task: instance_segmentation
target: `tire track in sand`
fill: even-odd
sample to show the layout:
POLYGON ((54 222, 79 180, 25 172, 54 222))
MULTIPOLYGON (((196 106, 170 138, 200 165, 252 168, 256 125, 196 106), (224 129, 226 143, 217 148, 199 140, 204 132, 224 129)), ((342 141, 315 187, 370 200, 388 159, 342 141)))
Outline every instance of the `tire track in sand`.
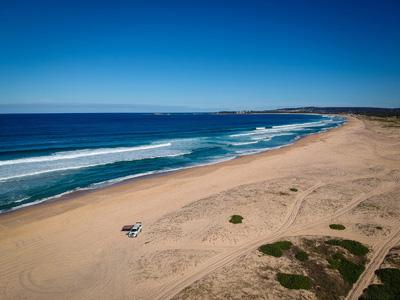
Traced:
POLYGON ((271 242, 281 237, 284 232, 293 224, 298 214, 304 199, 317 188, 321 187, 324 183, 319 183, 300 193, 297 196, 289 212, 281 226, 273 233, 268 236, 246 244, 228 253, 225 252, 220 254, 209 260, 207 264, 188 274, 183 278, 177 282, 169 282, 159 289, 158 293, 152 296, 151 299, 162 300, 170 299, 173 297, 186 287, 214 271, 235 261, 239 257, 244 254, 259 247, 260 243, 266 243, 271 242))
POLYGON ((362 293, 364 289, 368 287, 374 276, 374 272, 379 268, 390 249, 400 242, 400 228, 395 231, 390 236, 383 244, 380 248, 375 251, 373 256, 367 266, 365 271, 361 275, 357 282, 353 286, 347 295, 346 300, 358 300, 362 293))
MULTIPOLYGON (((246 244, 228 253, 225 252, 218 255, 208 261, 207 265, 202 265, 200 268, 188 274, 178 282, 171 281, 163 285, 159 290, 151 299, 162 300, 167 300, 172 298, 186 287, 189 286, 198 280, 220 268, 234 262, 238 257, 258 248, 261 243, 269 243, 281 238, 287 234, 291 235, 327 222, 326 219, 322 219, 300 226, 292 231, 288 231, 296 219, 298 215, 304 199, 315 190, 326 184, 323 183, 318 183, 298 195, 293 205, 281 226, 273 233, 265 237, 246 244)), ((393 188, 394 184, 385 182, 368 193, 361 195, 338 210, 329 217, 332 219, 339 217, 350 211, 358 205, 369 198, 383 193, 393 188)))
POLYGON ((302 232, 314 228, 314 227, 328 223, 350 212, 360 204, 365 201, 372 197, 380 195, 393 189, 397 187, 396 183, 390 182, 385 182, 371 191, 367 193, 361 195, 342 207, 336 210, 332 215, 312 221, 308 223, 297 226, 299 227, 294 226, 289 233, 292 235, 298 235, 302 232))

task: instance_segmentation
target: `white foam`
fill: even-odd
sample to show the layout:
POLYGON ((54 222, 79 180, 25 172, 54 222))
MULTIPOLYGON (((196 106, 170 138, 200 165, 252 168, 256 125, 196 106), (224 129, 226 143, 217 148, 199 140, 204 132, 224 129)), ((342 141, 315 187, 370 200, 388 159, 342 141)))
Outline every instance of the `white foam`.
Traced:
POLYGON ((163 143, 165 144, 148 145, 144 146, 130 147, 108 148, 101 148, 93 150, 92 149, 78 150, 74 151, 58 152, 52 155, 35 157, 25 158, 10 160, 0 161, 0 166, 27 163, 33 163, 53 161, 71 159, 86 157, 102 155, 108 154, 112 154, 145 150, 167 147, 171 146, 171 143, 163 143))
POLYGON ((32 197, 24 197, 24 198, 17 200, 14 201, 14 203, 18 203, 22 202, 31 198, 32 197))
POLYGON ((266 132, 268 132, 267 129, 258 129, 260 130, 256 130, 249 132, 241 133, 237 134, 233 134, 229 136, 231 137, 240 137, 247 136, 256 135, 266 132))
POLYGON ((319 127, 327 125, 333 122, 332 120, 322 120, 324 121, 310 122, 293 124, 285 125, 280 125, 272 126, 272 128, 258 127, 254 130, 247 132, 235 134, 230 135, 230 137, 241 137, 271 133, 277 133, 287 131, 291 131, 304 129, 316 127, 319 127))
MULTIPOLYGON (((33 176, 38 175, 55 172, 74 170, 93 167, 115 163, 116 162, 105 162, 103 163, 91 164, 87 165, 73 166, 44 170, 33 172, 27 173, 23 173, 11 176, 5 177, 0 177, 0 182, 6 181, 19 178, 33 176)), ((129 161, 135 160, 148 159, 160 158, 167 157, 176 157, 189 154, 192 152, 183 152, 179 153, 166 155, 154 156, 142 158, 137 158, 129 159, 129 161)))
POLYGON ((276 134, 271 134, 263 135, 259 136, 251 137, 252 140, 258 140, 256 141, 262 140, 266 141, 270 140, 274 137, 281 136, 290 136, 295 134, 293 133, 280 133, 276 134))
POLYGON ((274 129, 289 130, 301 128, 310 127, 316 127, 325 125, 329 122, 327 121, 320 121, 316 122, 309 122, 296 124, 282 125, 278 125, 271 127, 274 129))
POLYGON ((68 191, 67 191, 57 195, 45 198, 40 199, 35 201, 23 204, 9 209, 6 209, 0 210, 0 213, 13 211, 22 208, 27 207, 41 203, 49 200, 56 199, 61 197, 72 193, 81 190, 87 190, 91 188, 78 188, 68 191))
POLYGON ((244 142, 230 143, 230 145, 236 146, 240 146, 244 145, 255 144, 259 142, 257 141, 252 141, 248 142, 244 142))

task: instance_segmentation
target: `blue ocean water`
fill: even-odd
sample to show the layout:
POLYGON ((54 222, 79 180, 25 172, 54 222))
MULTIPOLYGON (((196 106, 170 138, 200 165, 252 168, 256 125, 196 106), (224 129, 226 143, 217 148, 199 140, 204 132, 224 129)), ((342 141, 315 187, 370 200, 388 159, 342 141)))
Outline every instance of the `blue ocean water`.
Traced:
POLYGON ((287 145, 304 136, 339 126, 345 122, 343 118, 330 116, 291 114, 238 115, 198 114, 135 114, 30 114, 0 115, 0 212, 11 210, 41 202, 73 191, 96 188, 124 180, 150 174, 158 173, 222 161, 287 145))

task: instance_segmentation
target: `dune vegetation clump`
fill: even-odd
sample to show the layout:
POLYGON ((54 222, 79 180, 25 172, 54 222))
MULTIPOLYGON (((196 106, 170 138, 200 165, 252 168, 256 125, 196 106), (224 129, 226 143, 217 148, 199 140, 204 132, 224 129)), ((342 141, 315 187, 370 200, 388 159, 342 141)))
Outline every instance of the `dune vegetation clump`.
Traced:
POLYGON ((242 223, 242 221, 244 218, 242 216, 238 215, 232 215, 229 221, 229 222, 234 224, 238 224, 242 223))
POLYGON ((400 269, 392 268, 385 268, 383 269, 379 269, 374 272, 383 284, 373 284, 369 285, 367 289, 365 289, 364 294, 359 298, 365 300, 369 300, 392 299, 400 299, 400 269))
POLYGON ((366 255, 369 251, 369 249, 365 246, 359 242, 351 240, 346 240, 332 239, 325 242, 325 243, 330 245, 339 246, 343 248, 348 250, 350 252, 355 255, 360 256, 366 255))
POLYGON ((269 255, 276 257, 281 257, 283 253, 284 250, 288 250, 291 248, 292 244, 290 241, 280 241, 270 244, 265 244, 259 247, 258 250, 264 254, 269 255))
POLYGON ((346 227, 344 225, 340 224, 331 224, 329 225, 330 229, 337 230, 345 230, 346 227))
POLYGON ((375 271, 375 273, 382 282, 383 283, 392 287, 396 288, 396 290, 399 294, 400 296, 400 269, 392 268, 382 268, 384 269, 379 269, 375 271))
POLYGON ((304 261, 308 260, 308 255, 305 251, 301 250, 300 250, 295 254, 295 258, 300 261, 304 261))
POLYGON ((355 283, 358 279, 359 277, 365 269, 366 268, 362 265, 356 264, 352 262, 345 258, 343 254, 339 253, 335 253, 329 260, 328 258, 328 262, 332 268, 337 269, 345 281, 351 284, 355 283))
POLYGON ((289 289, 304 289, 308 290, 312 288, 312 283, 311 279, 306 276, 294 274, 280 273, 277 274, 277 279, 281 285, 289 289))
POLYGON ((299 190, 297 188, 293 187, 289 189, 291 190, 289 191, 296 192, 299 190))

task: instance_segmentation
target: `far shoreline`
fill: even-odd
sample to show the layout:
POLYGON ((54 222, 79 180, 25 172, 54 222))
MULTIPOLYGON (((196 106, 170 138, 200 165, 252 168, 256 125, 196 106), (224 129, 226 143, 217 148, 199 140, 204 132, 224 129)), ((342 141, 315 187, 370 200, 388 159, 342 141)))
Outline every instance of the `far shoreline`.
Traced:
MULTIPOLYGON (((19 214, 24 215, 28 215, 35 214, 42 215, 41 211, 44 207, 53 208, 64 208, 68 211, 70 206, 75 207, 74 202, 78 201, 88 195, 94 195, 110 191, 120 188, 133 188, 140 190, 145 188, 139 185, 148 184, 162 177, 167 177, 191 175, 198 172, 211 172, 216 169, 226 166, 246 163, 262 157, 277 155, 298 147, 307 145, 317 139, 330 133, 333 133, 350 125, 352 116, 348 115, 340 114, 298 113, 281 112, 273 114, 297 114, 310 115, 333 116, 340 116, 345 118, 345 122, 341 125, 322 132, 313 133, 300 138, 292 143, 275 148, 265 150, 258 153, 244 155, 225 160, 218 162, 186 167, 178 170, 172 170, 139 176, 135 178, 130 178, 96 188, 83 188, 80 190, 73 190, 65 193, 58 196, 54 196, 48 199, 42 199, 35 202, 29 203, 24 207, 19 207, 6 211, 0 213, 0 219, 5 218, 11 218, 18 217, 19 214)), ((89 204, 89 202, 84 203, 80 202, 81 205, 89 204)), ((271 114, 273 113, 260 113, 263 114, 271 114)))

